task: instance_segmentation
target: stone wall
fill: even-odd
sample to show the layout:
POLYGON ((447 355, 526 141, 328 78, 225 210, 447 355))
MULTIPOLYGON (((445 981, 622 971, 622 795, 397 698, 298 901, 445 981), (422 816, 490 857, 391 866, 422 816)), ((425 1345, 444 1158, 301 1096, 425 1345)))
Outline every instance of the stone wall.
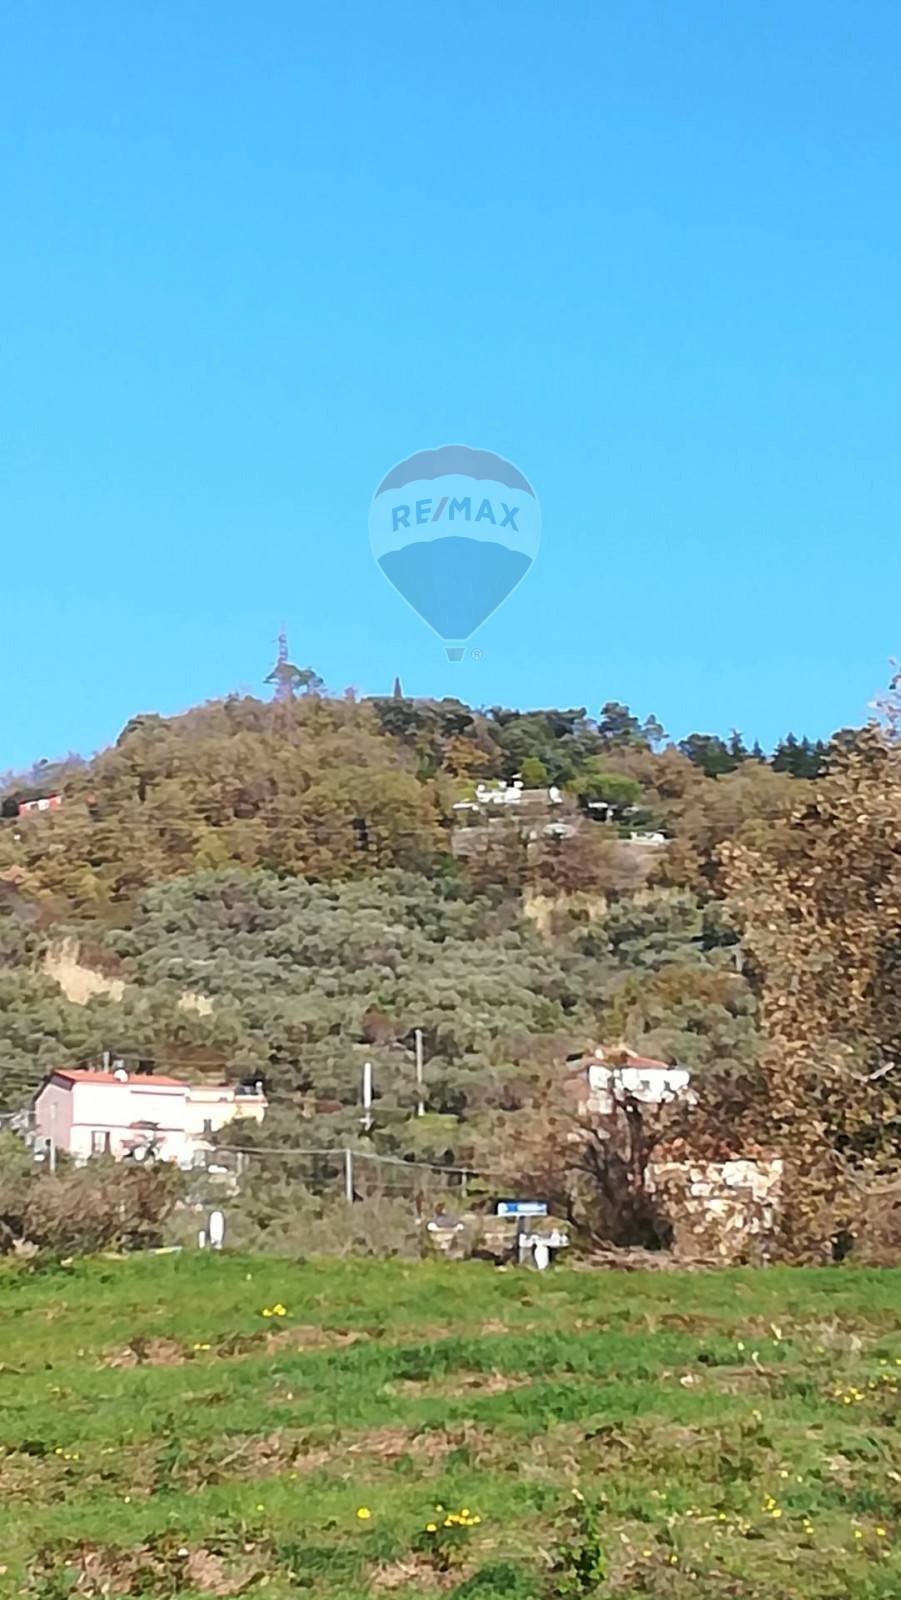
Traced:
POLYGON ((772 1254, 779 1221, 783 1172, 781 1158, 733 1159, 717 1162, 660 1160, 647 1168, 646 1183, 672 1228, 674 1253, 686 1260, 716 1260, 724 1263, 767 1260, 772 1254))

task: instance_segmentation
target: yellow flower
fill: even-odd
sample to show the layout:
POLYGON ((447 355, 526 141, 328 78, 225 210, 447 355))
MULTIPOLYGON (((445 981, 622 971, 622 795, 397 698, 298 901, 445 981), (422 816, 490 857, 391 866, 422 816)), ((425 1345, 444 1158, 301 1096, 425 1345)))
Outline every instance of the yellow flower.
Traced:
POLYGON ((272 1309, 272 1314, 281 1317, 287 1315, 286 1308, 281 1303, 277 1303, 272 1309))
POLYGON ((372 1515, 371 1511, 368 1507, 362 1506, 357 1509, 356 1514, 357 1518, 362 1521, 369 1520, 372 1515))
POLYGON ((428 1523, 426 1526, 425 1531, 431 1534, 437 1532, 437 1527, 435 1523, 428 1523))
POLYGON ((875 1529, 876 1536, 881 1538, 887 1536, 887 1530, 883 1527, 880 1526, 875 1529))
POLYGON ((265 1318, 269 1318, 274 1314, 270 1308, 262 1308, 261 1315, 265 1318))
POLYGON ((864 1536, 862 1531, 859 1529, 855 1529, 853 1537, 857 1540, 862 1540, 864 1536))

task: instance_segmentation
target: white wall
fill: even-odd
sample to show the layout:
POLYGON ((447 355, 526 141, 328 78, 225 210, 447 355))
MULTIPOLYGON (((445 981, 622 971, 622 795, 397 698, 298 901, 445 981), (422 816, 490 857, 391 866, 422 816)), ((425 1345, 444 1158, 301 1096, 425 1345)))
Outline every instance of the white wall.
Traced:
POLYGON ((588 1071, 589 1105, 591 1110, 603 1115, 613 1112, 618 1087, 641 1104, 658 1105, 687 1094, 690 1082, 690 1074, 686 1069, 675 1067, 660 1068, 624 1067, 609 1068, 598 1064, 589 1064, 588 1071))

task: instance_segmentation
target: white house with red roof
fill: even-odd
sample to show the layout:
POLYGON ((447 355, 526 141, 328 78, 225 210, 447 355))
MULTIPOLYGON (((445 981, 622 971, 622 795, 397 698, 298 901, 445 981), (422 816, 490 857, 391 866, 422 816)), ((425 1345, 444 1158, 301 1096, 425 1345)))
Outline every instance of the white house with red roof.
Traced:
POLYGON ((658 1106, 690 1095, 690 1073, 687 1069, 639 1054, 625 1045, 599 1046, 578 1061, 572 1069, 580 1114, 611 1115, 618 1100, 625 1094, 640 1104, 658 1106))
POLYGON ((33 1127, 36 1141, 54 1141, 56 1148, 79 1161, 106 1154, 118 1159, 130 1156, 141 1157, 151 1151, 159 1158, 190 1167, 211 1144, 215 1135, 237 1116, 262 1121, 268 1105, 260 1083, 253 1089, 220 1085, 195 1085, 156 1073, 132 1073, 120 1067, 116 1070, 58 1069, 50 1073, 33 1100, 33 1127))
POLYGON ((32 813, 51 811, 60 808, 63 802, 60 794, 55 793, 50 795, 18 803, 18 814, 20 818, 32 813))

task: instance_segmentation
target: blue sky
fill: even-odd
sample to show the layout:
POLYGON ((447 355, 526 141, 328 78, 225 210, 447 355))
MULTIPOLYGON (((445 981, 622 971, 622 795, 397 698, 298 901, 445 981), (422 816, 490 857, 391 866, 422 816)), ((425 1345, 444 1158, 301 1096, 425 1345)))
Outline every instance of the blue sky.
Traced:
POLYGON ((789 727, 819 735, 862 718, 901 648, 899 514, 901 499, 901 10, 884 0, 766 0, 623 0, 300 4, 300 0, 176 0, 125 6, 114 0, 0 0, 0 295, 3 304, 0 506, 5 636, 0 768, 108 743, 135 711, 174 711, 236 689, 262 693, 283 618, 299 665, 313 664, 335 690, 388 691, 397 672, 409 693, 458 693, 476 703, 598 705, 614 697, 659 717, 674 735, 738 727, 768 743, 789 727), (368 548, 368 499, 388 468, 412 451, 458 441, 499 452, 520 466, 541 498, 544 538, 537 566, 469 644, 482 653, 455 666, 378 571, 368 548))

